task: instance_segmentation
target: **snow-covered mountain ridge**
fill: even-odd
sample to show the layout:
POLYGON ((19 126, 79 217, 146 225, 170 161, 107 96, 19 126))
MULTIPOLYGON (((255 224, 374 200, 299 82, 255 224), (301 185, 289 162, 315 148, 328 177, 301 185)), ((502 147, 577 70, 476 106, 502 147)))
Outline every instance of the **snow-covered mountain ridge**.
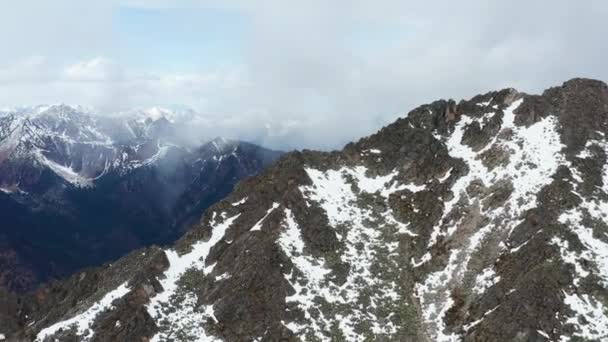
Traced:
POLYGON ((308 151, 289 153, 260 175, 240 182, 227 198, 208 209, 190 231, 171 248, 153 247, 135 252, 111 265, 85 272, 44 288, 15 306, 23 313, 6 335, 15 340, 148 341, 599 341, 608 339, 608 242, 606 220, 608 213, 608 86, 599 80, 575 79, 537 95, 528 95, 509 88, 458 102, 441 100, 419 107, 377 133, 332 153, 308 151))
MULTIPOLYGON (((48 167, 69 183, 76 186, 93 186, 94 181, 110 171, 124 173, 135 168, 153 163, 164 156, 170 148, 197 148, 182 141, 173 126, 176 119, 184 118, 169 110, 156 107, 145 110, 138 110, 112 115, 97 114, 90 109, 60 104, 61 105, 26 107, 0 112, 0 164, 8 159, 19 160, 28 160, 40 167, 48 167)), ((2 176, 6 173, 0 172, 0 185, 5 191, 18 189, 23 179, 7 179, 2 176)), ((200 137, 201 144, 205 141, 200 137)))

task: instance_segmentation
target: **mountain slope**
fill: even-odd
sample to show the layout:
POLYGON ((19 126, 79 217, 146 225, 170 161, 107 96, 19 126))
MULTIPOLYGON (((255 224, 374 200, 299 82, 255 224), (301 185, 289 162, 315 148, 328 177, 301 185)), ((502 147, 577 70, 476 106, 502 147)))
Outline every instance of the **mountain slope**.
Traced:
POLYGON ((174 125, 158 113, 153 120, 143 114, 113 118, 93 114, 76 107, 54 105, 13 111, 0 116, 0 213, 2 220, 0 227, 0 285, 15 291, 29 290, 44 281, 69 275, 80 269, 113 260, 135 249, 152 244, 166 244, 175 241, 202 211, 228 194, 238 180, 256 174, 278 157, 280 153, 242 142, 218 138, 203 144, 190 145, 175 139, 174 125))
POLYGON ((8 296, 3 329, 15 340, 59 341, 166 340, 194 341, 363 340, 413 341, 597 341, 608 338, 607 256, 608 174, 607 159, 608 87, 600 81, 573 79, 536 97, 508 89, 477 96, 465 102, 439 101, 418 108, 377 133, 332 153, 306 151, 287 154, 261 175, 240 182, 231 195, 205 212, 200 221, 170 250, 153 247, 133 253, 114 264, 75 275, 64 282, 49 285, 15 303, 8 296))

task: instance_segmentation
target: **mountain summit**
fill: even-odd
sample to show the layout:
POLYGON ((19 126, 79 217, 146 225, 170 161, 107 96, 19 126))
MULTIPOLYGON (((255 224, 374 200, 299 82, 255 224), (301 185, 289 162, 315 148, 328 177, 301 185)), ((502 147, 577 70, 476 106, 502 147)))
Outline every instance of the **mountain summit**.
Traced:
POLYGON ((442 100, 421 106, 373 135, 330 153, 307 151, 289 153, 258 176, 242 181, 226 199, 211 207, 183 238, 168 250, 155 247, 137 251, 111 265, 82 272, 62 282, 51 284, 21 298, 5 297, 0 325, 8 340, 65 341, 541 341, 599 341, 608 339, 608 217, 608 87, 600 81, 575 79, 537 95, 528 95, 509 88, 458 102, 442 100))

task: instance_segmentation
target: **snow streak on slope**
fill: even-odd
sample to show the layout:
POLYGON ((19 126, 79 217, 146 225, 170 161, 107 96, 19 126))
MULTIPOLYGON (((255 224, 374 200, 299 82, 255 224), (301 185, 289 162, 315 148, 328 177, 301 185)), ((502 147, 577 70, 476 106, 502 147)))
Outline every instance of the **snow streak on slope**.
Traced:
POLYGON ((264 221, 274 210, 275 209, 279 207, 279 204, 274 202, 271 208, 267 210, 267 213, 249 230, 252 231, 261 231, 261 228, 264 221))
POLYGON ((77 315, 67 320, 59 322, 40 331, 36 337, 36 341, 43 341, 48 337, 53 335, 61 330, 67 330, 74 328, 81 341, 85 342, 90 340, 92 337, 92 332, 91 328, 98 314, 104 311, 112 309, 112 302, 117 299, 121 298, 130 291, 126 283, 120 286, 116 289, 108 293, 99 301, 90 307, 84 312, 77 315))
POLYGON ((392 320, 392 313, 402 304, 399 284, 389 275, 390 271, 383 273, 379 271, 380 266, 390 269, 398 268, 396 249, 399 243, 386 241, 386 236, 402 233, 405 225, 397 221, 389 210, 384 213, 374 212, 373 208, 359 198, 362 193, 373 195, 385 201, 391 193, 407 188, 417 190, 424 188, 411 185, 398 185, 393 179, 397 172, 373 178, 366 176, 366 168, 362 167, 323 171, 307 168, 306 172, 314 184, 300 189, 309 202, 315 202, 325 210, 329 223, 344 244, 340 257, 342 262, 350 267, 344 283, 339 285, 330 281, 327 276, 332 270, 326 266, 326 260, 306 255, 297 224, 290 211, 286 211, 285 232, 278 241, 287 255, 291 257, 297 272, 293 271, 287 278, 297 292, 286 299, 288 303, 295 303, 304 313, 304 321, 283 323, 304 340, 328 340, 342 338, 351 341, 363 341, 366 337, 356 331, 362 326, 369 326, 374 338, 391 338, 399 328, 392 320), (323 312, 319 303, 332 304, 331 312, 323 312))
MULTIPOLYGON (((572 265, 575 271, 573 283, 574 288, 564 292, 565 298, 564 302, 572 309, 575 315, 567 319, 566 324, 574 326, 575 331, 573 335, 590 340, 601 340, 608 339, 608 309, 596 298, 591 294, 583 294, 578 288, 582 280, 592 275, 598 278, 603 287, 608 287, 608 246, 606 234, 594 234, 594 229, 589 225, 598 222, 603 225, 608 219, 608 201, 602 199, 608 194, 608 164, 605 164, 602 171, 602 187, 595 189, 599 194, 591 199, 581 196, 576 192, 582 184, 581 178, 574 182, 575 191, 581 201, 580 205, 561 214, 557 220, 561 223, 567 225, 572 232, 577 236, 584 248, 582 251, 571 250, 568 242, 556 237, 551 242, 559 248, 563 261, 572 265)), ((598 147, 608 156, 608 144, 604 141, 588 141, 585 149, 576 157, 584 159, 594 157, 588 148, 594 145, 598 147)), ((562 341, 570 341, 567 337, 562 336, 562 341)), ((573 174, 577 174, 578 170, 572 169, 573 174)))
POLYGON ((224 237, 226 231, 238 217, 240 214, 227 218, 225 213, 221 213, 222 223, 218 223, 215 219, 211 222, 212 235, 208 241, 200 241, 192 245, 190 252, 181 256, 174 250, 165 250, 170 266, 164 274, 165 278, 160 281, 163 291, 152 298, 147 307, 149 313, 154 319, 160 331, 151 341, 165 341, 177 338, 186 334, 190 337, 196 337, 196 341, 217 341, 215 337, 207 335, 201 324, 208 318, 215 320, 212 305, 200 307, 197 304, 197 299, 194 293, 181 293, 178 282, 186 272, 192 270, 201 271, 205 274, 211 273, 214 265, 206 266, 205 260, 211 248, 224 237), (176 298, 181 295, 180 301, 176 298))
POLYGON ((45 157, 42 153, 38 152, 37 154, 37 159, 43 164, 47 166, 56 174, 68 182, 78 187, 91 187, 94 180, 86 177, 82 176, 76 172, 70 167, 59 164, 45 157))
MULTIPOLYGON (((528 127, 519 127, 514 125, 514 111, 521 103, 520 99, 505 110, 500 134, 478 152, 461 142, 467 127, 476 120, 483 126, 483 118, 479 119, 463 115, 446 143, 451 157, 463 160, 468 165, 468 173, 457 180, 452 189, 455 197, 444 204, 443 218, 433 231, 428 247, 433 246, 441 235, 450 240, 459 231, 459 239, 466 239, 464 244, 449 251, 449 259, 444 268, 428 275, 423 282, 416 284, 416 294, 420 301, 425 329, 434 341, 460 341, 461 337, 445 331, 444 317, 453 304, 451 293, 454 288, 461 285, 467 271, 477 272, 469 268, 469 261, 488 235, 503 232, 502 236, 507 236, 517 224, 521 223, 521 214, 527 210, 536 206, 536 194, 552 181, 551 176, 564 161, 559 153, 562 147, 557 129, 557 120, 554 116, 546 118, 528 127), (475 194, 469 193, 468 188, 474 182, 481 182, 483 188, 488 189, 494 186, 508 186, 513 190, 505 203, 496 208, 482 206, 475 194), (508 163, 489 169, 482 162, 480 155, 492 147, 508 153, 508 163), (461 205, 470 209, 466 212, 457 209, 461 205), (458 216, 449 216, 453 210, 457 210, 458 216)), ((494 285, 500 279, 493 279, 492 263, 474 285, 474 291, 483 293, 487 287, 494 285)), ((430 252, 423 257, 423 262, 431 260, 430 252)), ((490 113, 487 117, 498 114, 490 113)))
POLYGON ((236 202, 233 202, 232 205, 235 206, 239 206, 245 203, 248 199, 248 197, 245 197, 240 200, 236 202))
MULTIPOLYGON (((297 281, 291 283, 297 293, 285 299, 288 302, 297 302, 304 312, 307 320, 311 323, 313 332, 317 336, 321 336, 324 327, 331 326, 332 322, 324 317, 318 317, 323 322, 319 323, 312 319, 310 312, 315 307, 314 298, 318 295, 325 297, 330 297, 329 288, 321 285, 325 283, 325 276, 331 272, 324 265, 325 260, 318 260, 310 256, 304 255, 304 243, 301 236, 299 228, 290 209, 285 209, 285 232, 282 233, 278 241, 283 250, 291 259, 294 265, 300 273, 302 278, 308 280, 309 284, 302 285, 297 281), (314 288, 311 288, 310 284, 314 284, 314 288)), ((294 333, 298 334, 307 330, 307 325, 294 322, 282 323, 294 333)), ((293 279, 295 275, 292 270, 292 274, 288 276, 288 279, 293 279)))

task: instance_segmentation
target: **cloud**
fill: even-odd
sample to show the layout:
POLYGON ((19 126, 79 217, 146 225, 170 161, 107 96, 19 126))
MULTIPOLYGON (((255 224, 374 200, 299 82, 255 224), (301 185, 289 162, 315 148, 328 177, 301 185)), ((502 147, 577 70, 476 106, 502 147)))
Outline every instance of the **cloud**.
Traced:
POLYGON ((21 0, 1 3, 0 8, 0 42, 2 42, 2 54, 0 54, 0 65, 18 62, 30 56, 45 56, 50 63, 62 61, 66 58, 84 58, 88 56, 101 55, 112 45, 112 33, 110 28, 112 12, 111 0, 90 2, 67 0, 40 1, 34 0, 21 0))
POLYGON ((52 74, 48 68, 47 69, 48 63, 46 57, 42 56, 29 56, 23 60, 0 69, 0 83, 10 84, 19 83, 41 82, 45 82, 57 76, 52 74))
POLYGON ((63 77, 66 81, 85 82, 116 82, 122 80, 124 76, 122 68, 108 59, 103 57, 97 57, 90 60, 77 63, 69 66, 65 68, 63 77))
MULTIPOLYGON (((99 106, 111 110, 152 105, 182 105, 194 108, 206 124, 214 123, 213 129, 200 129, 205 134, 221 134, 260 142, 275 147, 337 148, 346 142, 375 131, 418 105, 441 98, 465 98, 479 93, 510 86, 529 92, 537 92, 573 77, 583 76, 608 80, 606 35, 605 19, 608 15, 608 3, 590 0, 583 4, 564 1, 535 1, 483 2, 468 0, 457 2, 440 1, 410 2, 393 0, 363 1, 283 1, 275 0, 247 1, 145 0, 113 0, 97 7, 98 16, 80 2, 61 0, 57 8, 51 8, 53 19, 32 17, 33 13, 8 9, 13 14, 0 14, 0 19, 13 17, 10 28, 0 20, 0 41, 8 43, 6 56, 0 57, 0 105, 18 103, 65 102, 99 106), (200 65, 147 65, 145 53, 127 60, 118 52, 117 37, 124 33, 114 31, 111 14, 120 6, 161 12, 181 7, 195 13, 211 8, 238 13, 246 23, 246 32, 238 43, 240 48, 235 62, 218 65, 205 64, 208 55, 188 56, 201 61, 200 65), (19 26, 27 17, 31 32, 23 33, 23 41, 15 39, 19 26), (72 6, 77 6, 86 19, 75 16, 72 6), (45 32, 52 22, 64 23, 45 32)), ((221 40, 223 32, 212 32, 221 40)))

